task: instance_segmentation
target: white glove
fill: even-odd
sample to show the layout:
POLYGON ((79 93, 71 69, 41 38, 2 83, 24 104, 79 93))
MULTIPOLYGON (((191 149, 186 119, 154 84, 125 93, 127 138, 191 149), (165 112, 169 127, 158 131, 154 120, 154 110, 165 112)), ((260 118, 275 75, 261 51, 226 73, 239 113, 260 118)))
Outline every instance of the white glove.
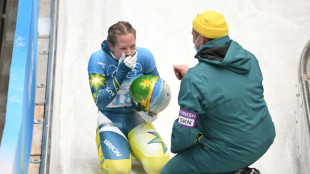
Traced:
MULTIPOLYGON (((128 68, 133 69, 135 68, 136 64, 136 62, 138 53, 136 50, 132 52, 131 55, 126 57, 124 61, 125 64, 128 68)), ((120 61, 121 59, 121 58, 124 56, 121 56, 120 61)))
MULTIPOLYGON (((122 54, 118 61, 118 66, 125 58, 125 53, 122 53, 122 54)), ((113 54, 112 53, 112 55, 113 55, 113 54)))
POLYGON ((150 123, 156 120, 158 116, 158 114, 153 113, 149 112, 139 111, 139 113, 141 116, 145 121, 146 122, 150 122, 150 123))

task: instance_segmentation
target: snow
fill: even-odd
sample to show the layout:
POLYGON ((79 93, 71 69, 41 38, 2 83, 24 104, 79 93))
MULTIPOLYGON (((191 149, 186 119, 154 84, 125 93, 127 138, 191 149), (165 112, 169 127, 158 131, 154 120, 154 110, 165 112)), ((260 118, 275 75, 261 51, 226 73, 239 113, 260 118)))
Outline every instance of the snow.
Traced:
MULTIPOLYGON (((193 67, 198 61, 193 58, 195 51, 193 46, 191 32, 193 19, 197 14, 207 10, 216 10, 224 15, 230 28, 229 33, 231 38, 256 55, 260 64, 264 79, 265 97, 276 128, 277 136, 274 143, 266 154, 253 165, 264 173, 280 174, 285 173, 296 173, 298 169, 295 139, 297 102, 297 75, 298 65, 303 48, 310 37, 310 0, 302 0, 297 1, 289 0, 224 0, 220 1, 204 0, 187 1, 181 0, 160 1, 156 0, 141 1, 135 0, 128 1, 116 0, 94 0, 90 1, 74 0, 59 1, 59 16, 57 36, 56 63, 54 94, 52 133, 52 147, 50 172, 61 174, 74 173, 78 174, 89 173, 99 173, 99 163, 95 139, 95 135, 97 119, 97 110, 92 98, 88 82, 87 65, 91 53, 100 49, 100 44, 107 36, 107 30, 110 25, 122 20, 130 22, 137 29, 137 45, 150 49, 154 54, 159 72, 162 78, 168 82, 172 92, 172 97, 169 106, 160 114, 154 125, 170 149, 170 135, 173 122, 178 116, 179 107, 177 101, 180 82, 175 78, 172 65, 177 64, 186 64, 193 67)), ((134 170, 130 173, 144 173, 140 165, 134 161, 134 170)), ((49 31, 48 28, 41 31, 49 31)))

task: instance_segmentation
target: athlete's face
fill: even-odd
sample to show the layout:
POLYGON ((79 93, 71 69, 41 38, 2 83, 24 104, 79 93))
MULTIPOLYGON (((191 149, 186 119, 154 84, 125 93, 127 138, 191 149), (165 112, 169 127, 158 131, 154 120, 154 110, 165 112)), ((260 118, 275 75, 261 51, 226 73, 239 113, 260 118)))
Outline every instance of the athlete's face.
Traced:
POLYGON ((136 50, 136 39, 134 35, 134 34, 129 33, 131 34, 124 35, 120 35, 117 37, 117 41, 115 45, 116 46, 110 46, 110 49, 113 54, 114 54, 115 58, 119 59, 123 53, 127 56, 126 57, 130 55, 132 52, 132 51, 136 50))

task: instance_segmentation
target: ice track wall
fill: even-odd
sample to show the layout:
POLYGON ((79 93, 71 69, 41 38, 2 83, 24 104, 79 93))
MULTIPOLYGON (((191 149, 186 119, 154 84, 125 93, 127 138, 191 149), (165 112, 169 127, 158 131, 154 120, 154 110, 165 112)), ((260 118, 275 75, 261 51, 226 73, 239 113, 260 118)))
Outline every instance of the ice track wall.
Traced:
POLYGON ((310 57, 310 39, 306 45, 305 45, 300 61, 298 77, 299 81, 298 87, 299 93, 297 94, 298 100, 298 106, 296 122, 297 126, 296 131, 296 138, 297 152, 298 152, 297 156, 299 166, 298 167, 299 171, 297 172, 303 174, 310 173, 310 132, 309 101, 310 97, 309 90, 309 80, 310 78, 308 62, 310 57))
POLYGON ((0 171, 2 174, 11 173, 17 174, 18 173, 27 173, 30 155, 33 127, 33 120, 35 100, 36 70, 37 55, 38 21, 38 0, 19 0, 18 7, 16 27, 10 73, 8 95, 6 109, 6 113, 5 122, 0 149, 0 171))

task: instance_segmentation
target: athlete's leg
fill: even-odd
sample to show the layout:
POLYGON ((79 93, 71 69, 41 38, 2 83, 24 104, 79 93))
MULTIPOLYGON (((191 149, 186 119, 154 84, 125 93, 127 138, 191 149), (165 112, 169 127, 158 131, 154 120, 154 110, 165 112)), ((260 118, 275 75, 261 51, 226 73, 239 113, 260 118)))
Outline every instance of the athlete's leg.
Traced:
POLYGON ((147 123, 145 122, 136 127, 132 130, 129 133, 128 138, 130 146, 132 153, 136 159, 142 162, 144 168, 148 174, 159 174, 164 165, 169 161, 170 157, 169 152, 165 144, 160 136, 152 124, 153 123, 147 123))
POLYGON ((111 173, 120 174, 125 174, 130 172, 131 168, 131 159, 129 146, 128 141, 126 137, 123 132, 119 129, 120 123, 114 123, 101 113, 99 115, 98 123, 99 125, 97 129, 96 138, 99 159, 100 161, 100 173, 103 174, 111 173))

